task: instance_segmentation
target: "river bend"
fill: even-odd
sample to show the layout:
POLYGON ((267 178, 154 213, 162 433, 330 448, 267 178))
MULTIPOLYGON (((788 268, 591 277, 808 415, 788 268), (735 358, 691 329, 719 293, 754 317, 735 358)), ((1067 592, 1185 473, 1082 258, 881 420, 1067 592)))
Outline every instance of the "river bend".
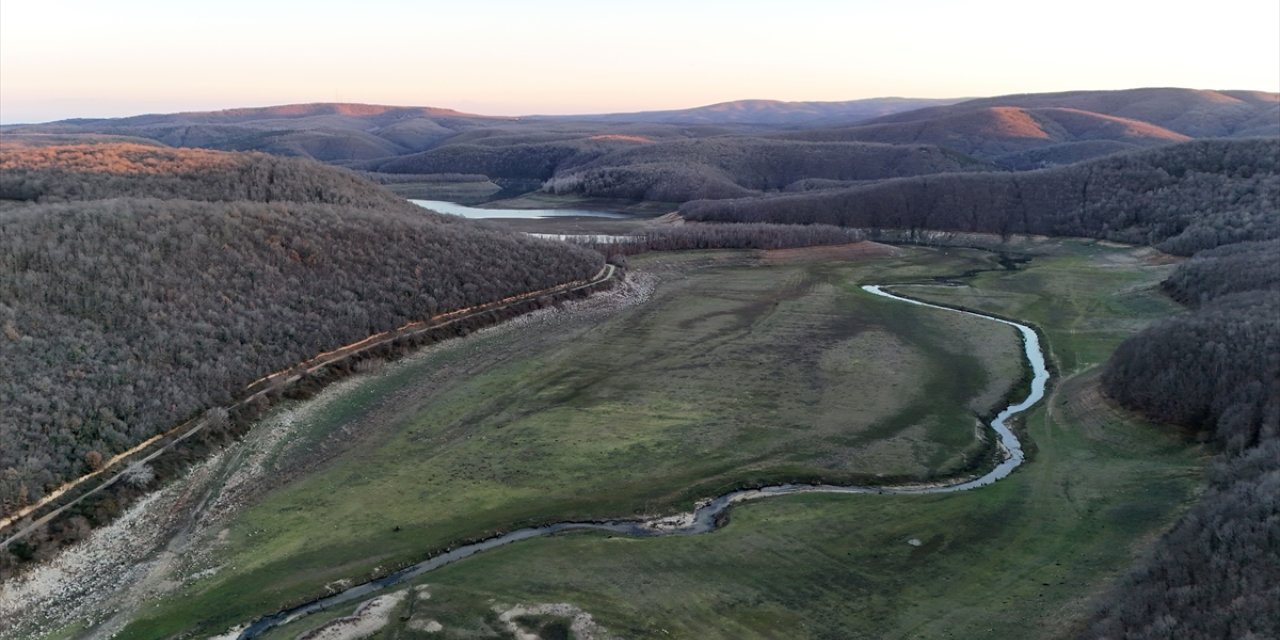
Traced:
POLYGON ((810 493, 873 494, 934 494, 964 491, 988 485, 1006 477, 1026 460, 1021 443, 1008 425, 1011 418, 1028 410, 1043 398, 1050 377, 1038 336, 1033 329, 1020 323, 984 314, 924 302, 890 293, 880 285, 866 285, 861 288, 868 293, 904 303, 978 317, 1014 327, 1022 336, 1025 356, 1033 374, 1028 395, 1022 400, 1003 409, 989 424, 997 435, 1002 461, 981 476, 926 484, 875 485, 781 484, 752 489, 737 490, 700 502, 692 512, 645 520, 621 520, 598 522, 560 522, 534 527, 521 528, 499 536, 455 548, 381 578, 352 587, 341 592, 257 619, 238 635, 241 640, 254 638, 273 628, 313 613, 363 598, 381 590, 485 551, 523 540, 569 531, 584 530, 599 531, 636 538, 648 538, 672 535, 693 535, 712 531, 725 522, 723 516, 733 504, 776 496, 810 493))

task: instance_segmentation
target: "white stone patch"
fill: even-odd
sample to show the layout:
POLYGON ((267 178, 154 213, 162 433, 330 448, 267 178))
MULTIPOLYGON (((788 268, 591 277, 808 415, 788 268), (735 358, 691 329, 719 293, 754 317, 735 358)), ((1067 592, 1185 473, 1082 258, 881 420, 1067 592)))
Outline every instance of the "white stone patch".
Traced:
POLYGON ((571 620, 570 628, 575 638, 582 640, 604 640, 610 637, 607 630, 594 621, 591 615, 575 605, 567 603, 555 603, 553 604, 519 605, 504 610, 501 606, 494 608, 507 631, 518 640, 540 640, 538 635, 526 631, 514 620, 519 617, 545 615, 564 617, 571 620))
POLYGON ((354 640, 367 637, 381 630, 389 621, 392 612, 407 594, 407 590, 402 590, 371 599, 359 606, 352 615, 338 618, 298 636, 296 640, 354 640))

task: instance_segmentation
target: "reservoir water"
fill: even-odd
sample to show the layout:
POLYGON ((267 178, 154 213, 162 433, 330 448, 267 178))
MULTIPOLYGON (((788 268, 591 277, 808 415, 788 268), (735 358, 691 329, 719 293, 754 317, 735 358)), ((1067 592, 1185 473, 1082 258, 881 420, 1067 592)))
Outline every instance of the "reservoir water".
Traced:
POLYGON ((629 215, 620 213, 581 209, 504 209, 476 208, 445 201, 427 200, 409 200, 413 203, 440 213, 460 216, 473 219, 508 218, 539 219, 563 217, 584 217, 622 219, 634 217, 629 215))

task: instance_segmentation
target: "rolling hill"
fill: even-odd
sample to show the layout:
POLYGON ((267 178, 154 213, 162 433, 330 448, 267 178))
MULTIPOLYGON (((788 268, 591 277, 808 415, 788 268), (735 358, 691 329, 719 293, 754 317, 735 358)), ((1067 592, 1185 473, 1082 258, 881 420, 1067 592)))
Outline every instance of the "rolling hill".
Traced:
POLYGON ((1094 237, 1154 246, 1182 256, 1228 243, 1280 238, 1280 139, 1194 141, 1097 159, 1063 167, 1026 172, 953 173, 886 180, 850 188, 729 200, 703 200, 684 204, 680 211, 689 220, 711 222, 821 223, 852 227, 1094 237))
POLYGON ((561 170, 543 186, 547 191, 596 197, 674 202, 683 202, 699 198, 727 198, 794 189, 820 180, 837 184, 958 171, 982 171, 991 167, 958 153, 927 145, 889 145, 866 143, 788 141, 750 137, 725 136, 636 145, 561 170))
POLYGON ((427 148, 439 141, 471 128, 488 126, 512 120, 461 113, 450 109, 335 103, 318 103, 169 114, 153 114, 111 119, 75 119, 43 124, 5 127, 6 133, 72 134, 85 133, 124 135, 151 139, 172 146, 244 151, 262 151, 279 155, 309 157, 327 162, 342 163, 406 154, 427 148))
POLYGON ((1038 164, 1062 164, 1131 148, 1187 141, 1190 137, 1146 122, 1061 107, 1032 108, 997 106, 951 112, 934 117, 902 122, 883 122, 839 129, 818 129, 786 135, 791 139, 856 141, 892 144, 933 144, 1014 168, 1031 168, 1038 164))
POLYGON ((34 145, 7 142, 0 145, 0 201, 42 203, 127 197, 213 201, 297 202, 391 209, 403 208, 406 203, 389 192, 345 170, 302 159, 283 158, 261 153, 236 154, 199 149, 180 149, 113 141, 100 144, 34 145))
POLYGON ((1202 138, 1280 136, 1280 93, 1150 88, 1118 91, 1085 91, 1001 96, 963 101, 887 98, 834 102, 735 101, 681 110, 590 115, 496 118, 437 108, 323 103, 59 122, 3 127, 4 135, 110 135, 152 140, 169 146, 264 152, 395 174, 480 174, 500 185, 507 194, 537 189, 606 194, 613 197, 685 200, 702 197, 730 197, 795 185, 796 190, 848 186, 845 182, 935 172, 906 166, 892 171, 880 170, 883 155, 789 157, 806 175, 788 167, 783 185, 776 165, 765 175, 742 175, 734 168, 700 159, 701 149, 740 146, 733 154, 766 153, 772 156, 788 142, 933 146, 1007 169, 1024 170, 1063 165, 1120 152, 1202 138), (870 165, 852 170, 849 161, 870 165))
POLYGON ((1018 107, 1027 109, 1056 108, 1074 109, 1109 116, 1145 122, 1191 137, 1247 137, 1280 135, 1280 94, 1254 91, 1220 91, 1177 88, 1140 88, 1114 91, 1076 91, 1052 93, 1010 95, 971 100, 955 104, 922 109, 911 112, 887 115, 868 124, 911 122, 992 107, 1018 107))
POLYGON ((599 269, 603 259, 595 252, 487 227, 420 209, 347 171, 310 161, 249 154, 103 144, 84 146, 6 147, 0 165, 0 301, 0 442, 0 515, 38 498, 62 481, 90 470, 98 462, 229 398, 254 379, 335 347, 436 314, 588 277, 599 269))
POLYGON ((726 102, 686 109, 566 116, 532 116, 544 120, 571 120, 597 122, 632 122, 678 124, 737 124, 773 127, 809 127, 871 119, 895 113, 954 103, 959 100, 906 98, 889 97, 857 100, 820 102, 813 101, 743 100, 726 102))
POLYGON ((892 114, 861 123, 779 134, 788 139, 827 141, 861 141, 894 144, 934 144, 995 163, 1009 169, 1024 170, 1067 164, 1122 151, 1203 138, 1280 136, 1280 94, 1242 91, 1201 91, 1185 89, 1136 89, 1120 91, 1091 91, 1014 95, 986 98, 892 114))

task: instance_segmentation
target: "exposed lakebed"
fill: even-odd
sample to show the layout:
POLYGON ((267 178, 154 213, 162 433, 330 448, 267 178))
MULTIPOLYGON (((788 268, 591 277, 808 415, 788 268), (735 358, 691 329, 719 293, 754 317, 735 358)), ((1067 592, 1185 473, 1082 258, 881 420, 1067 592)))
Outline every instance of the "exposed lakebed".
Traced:
POLYGON ((862 288, 868 293, 904 303, 979 317, 1014 327, 1022 336, 1025 356, 1033 374, 1028 395, 1021 401, 1006 407, 990 423, 998 438, 1001 461, 983 475, 927 484, 878 486, 868 485, 782 484, 733 491, 699 503, 694 511, 656 519, 595 522, 561 522, 519 529, 482 541, 461 546, 381 578, 352 587, 339 593, 258 619, 240 633, 239 638, 254 638, 273 628, 309 614, 363 598, 376 592, 484 551, 519 541, 568 531, 589 530, 639 538, 673 535, 691 535, 712 531, 725 522, 724 516, 733 504, 767 497, 805 493, 904 494, 932 494, 962 491, 991 484, 1009 475, 1025 459, 1021 444, 1008 425, 1009 419, 1028 410, 1043 398, 1049 377, 1037 334, 1033 329, 1019 323, 978 313, 922 302, 884 291, 880 286, 868 285, 862 288))

